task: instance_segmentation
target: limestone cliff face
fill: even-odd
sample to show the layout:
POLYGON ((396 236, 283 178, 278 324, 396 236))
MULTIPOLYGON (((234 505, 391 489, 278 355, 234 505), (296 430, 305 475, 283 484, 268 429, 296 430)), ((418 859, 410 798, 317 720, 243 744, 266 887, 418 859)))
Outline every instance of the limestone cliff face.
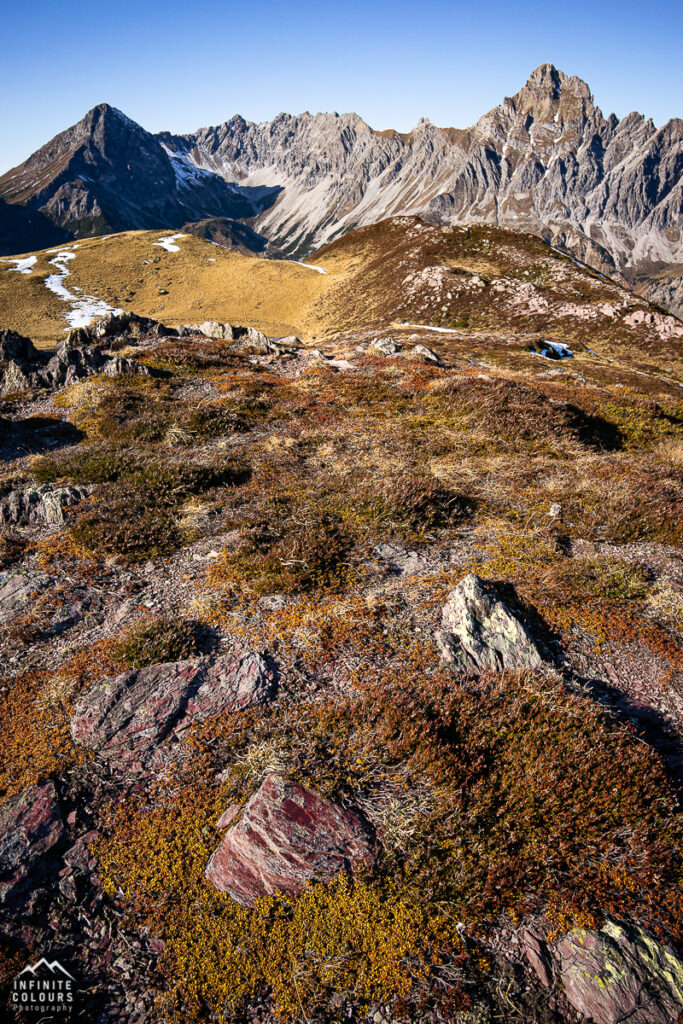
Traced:
POLYGON ((279 115, 272 122, 252 124, 239 117, 188 136, 150 135, 110 108, 99 108, 0 181, 0 198, 25 204, 77 234, 81 223, 96 233, 100 216, 108 228, 174 226, 189 220, 219 216, 244 219, 274 247, 292 254, 305 253, 350 229, 402 213, 420 214, 443 223, 487 222, 536 233, 679 313, 683 313, 683 121, 675 119, 658 129, 640 114, 604 117, 585 82, 545 64, 535 70, 524 87, 466 130, 441 129, 422 119, 411 134, 373 131, 357 114, 279 115), (116 114, 116 133, 106 130, 116 114))

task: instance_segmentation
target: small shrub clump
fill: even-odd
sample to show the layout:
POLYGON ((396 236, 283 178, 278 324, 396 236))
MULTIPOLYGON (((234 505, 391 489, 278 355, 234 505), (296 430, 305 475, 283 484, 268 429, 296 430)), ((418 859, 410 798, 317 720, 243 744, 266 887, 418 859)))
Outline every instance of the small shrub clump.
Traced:
POLYGON ((468 422, 497 436, 508 438, 539 439, 568 442, 593 448, 613 450, 621 446, 622 439, 619 429, 608 420, 587 412, 570 403, 549 397, 537 387, 521 382, 499 378, 491 381, 467 379, 450 381, 440 392, 446 406, 464 415, 468 422))
POLYGON ((197 620, 181 618, 156 617, 142 619, 116 646, 116 655, 129 667, 138 669, 153 665, 184 660, 194 657, 206 650, 210 643, 210 639, 207 629, 197 620))
POLYGON ((94 493, 95 504, 78 515, 71 531, 75 543, 86 552, 98 557, 113 556, 129 562, 171 553, 185 543, 185 533, 179 519, 178 511, 183 502, 193 496, 224 486, 236 486, 248 479, 249 471, 245 465, 235 462, 207 465, 162 460, 142 465, 120 475, 114 485, 94 493))
MULTIPOLYGON (((269 480, 255 508, 247 511, 247 523, 242 525, 243 543, 238 552, 227 552, 211 571, 211 584, 254 595, 308 592, 319 590, 341 591, 360 579, 362 562, 378 542, 392 539, 417 544, 435 540, 435 532, 451 529, 467 518, 474 504, 471 500, 442 486, 430 475, 407 471, 382 477, 376 482, 367 478, 330 476, 316 490, 304 479, 299 489, 282 487, 275 492, 269 480)), ((257 477, 254 488, 261 483, 257 477)))

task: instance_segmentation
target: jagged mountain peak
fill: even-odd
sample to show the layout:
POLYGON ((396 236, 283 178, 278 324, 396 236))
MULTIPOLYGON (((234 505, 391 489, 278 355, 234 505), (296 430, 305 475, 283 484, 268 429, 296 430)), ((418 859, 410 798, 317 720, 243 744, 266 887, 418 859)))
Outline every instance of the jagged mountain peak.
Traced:
POLYGON ((592 100, 592 95, 589 87, 585 81, 577 76, 569 76, 549 62, 545 62, 540 65, 532 72, 523 88, 540 96, 547 96, 558 101, 563 91, 579 98, 592 100))
POLYGON ((512 98, 512 103, 517 113, 533 116, 535 120, 552 120, 556 122, 568 119, 575 119, 578 112, 585 117, 595 114, 602 118, 601 112, 595 107, 594 98, 587 83, 578 76, 569 76, 550 63, 543 63, 533 71, 526 83, 512 98))
POLYGON ((529 77, 524 88, 532 90, 537 90, 558 96, 563 82, 567 77, 564 72, 560 71, 551 62, 544 62, 535 69, 529 77))

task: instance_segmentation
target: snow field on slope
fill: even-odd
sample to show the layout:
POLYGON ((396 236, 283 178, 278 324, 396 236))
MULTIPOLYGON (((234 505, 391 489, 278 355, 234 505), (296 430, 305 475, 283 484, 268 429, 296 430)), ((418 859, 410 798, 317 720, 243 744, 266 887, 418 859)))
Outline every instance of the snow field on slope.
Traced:
POLYGON ((111 312, 116 313, 122 312, 121 308, 116 308, 104 301, 90 295, 78 295, 66 288, 64 281, 70 274, 68 267, 68 261, 75 259, 75 252, 64 249, 57 251, 57 255, 48 262, 57 268, 58 273, 49 275, 45 278, 45 286, 63 301, 71 304, 71 310, 63 315, 70 328, 86 327, 96 318, 111 312))
POLYGON ((160 237, 158 241, 153 243, 152 244, 161 248, 168 252, 180 252, 180 247, 175 242, 179 239, 187 236, 183 233, 177 233, 169 236, 160 237))

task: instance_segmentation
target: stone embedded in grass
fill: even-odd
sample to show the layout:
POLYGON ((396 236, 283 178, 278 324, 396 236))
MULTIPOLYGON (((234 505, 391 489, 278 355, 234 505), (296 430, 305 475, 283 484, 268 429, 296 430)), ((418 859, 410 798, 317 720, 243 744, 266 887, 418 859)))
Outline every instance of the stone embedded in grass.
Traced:
POLYGON ((54 785, 48 780, 29 788, 6 803, 0 812, 0 907, 11 909, 14 915, 19 914, 28 904, 50 872, 49 860, 54 850, 65 839, 66 831, 54 785))
POLYGON ((29 607, 34 596, 50 585, 52 581, 49 576, 37 573, 23 573, 0 573, 0 624, 4 624, 29 607))
POLYGON ((214 340, 228 340, 239 344, 234 347, 236 351, 247 349, 254 354, 268 354, 279 351, 277 344, 269 340, 263 333, 252 327, 243 327, 215 321, 207 321, 190 327, 214 340))
POLYGON ((230 827, 223 840, 210 859, 205 873, 207 880, 219 890, 227 893, 242 906, 253 906, 259 897, 281 891, 287 893, 299 892, 311 881, 329 878, 343 870, 349 870, 355 862, 373 860, 375 847, 371 828, 358 812, 346 809, 279 775, 271 774, 245 805, 237 821, 231 807, 227 823, 230 827))
POLYGON ((126 672, 91 687, 78 702, 71 723, 71 734, 75 741, 98 752, 114 771, 134 776, 164 765, 193 723, 227 711, 237 711, 269 700, 275 693, 275 672, 261 655, 246 650, 212 662, 206 658, 163 664, 126 672))
POLYGON ((492 587, 484 583, 475 574, 468 574, 450 594, 443 609, 443 627, 435 633, 435 639, 443 658, 463 669, 477 672, 530 669, 540 669, 545 663, 536 644, 520 621, 496 595, 492 587))
POLYGON ((618 1024, 625 1021, 634 1024, 666 1024, 678 1020, 683 1008, 683 962, 673 949, 662 944, 640 927, 634 926, 625 927, 608 918, 601 930, 574 929, 554 944, 546 942, 543 937, 528 930, 522 934, 522 944, 530 963, 544 986, 548 987, 558 980, 569 1003, 581 1018, 600 1024, 618 1024))
POLYGON ((437 365, 442 365, 442 361, 439 356, 426 346, 422 344, 419 344, 414 346, 409 354, 410 358, 420 359, 421 361, 433 363, 437 365))
POLYGON ((228 323, 223 323, 216 321, 210 320, 199 324, 187 325, 189 330, 203 334, 207 337, 216 340, 235 340, 235 335, 233 326, 228 323))
POLYGON ((65 519, 64 510, 78 504, 87 493, 86 489, 68 486, 57 487, 43 486, 45 487, 32 487, 13 491, 0 502, 0 524, 23 527, 30 526, 52 526, 64 524, 65 519))
POLYGON ((403 350, 403 345, 396 339, 390 338, 382 339, 374 338, 368 347, 372 354, 387 357, 400 354, 403 350))

